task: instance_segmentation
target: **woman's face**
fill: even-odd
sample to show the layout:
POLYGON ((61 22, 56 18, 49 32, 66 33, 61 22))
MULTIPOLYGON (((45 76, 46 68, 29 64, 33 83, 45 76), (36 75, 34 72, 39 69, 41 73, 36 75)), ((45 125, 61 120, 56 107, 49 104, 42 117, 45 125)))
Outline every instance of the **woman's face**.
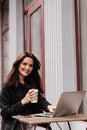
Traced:
POLYGON ((27 76, 32 72, 33 68, 33 59, 29 57, 25 57, 23 61, 19 64, 19 72, 20 76, 25 77, 27 76))

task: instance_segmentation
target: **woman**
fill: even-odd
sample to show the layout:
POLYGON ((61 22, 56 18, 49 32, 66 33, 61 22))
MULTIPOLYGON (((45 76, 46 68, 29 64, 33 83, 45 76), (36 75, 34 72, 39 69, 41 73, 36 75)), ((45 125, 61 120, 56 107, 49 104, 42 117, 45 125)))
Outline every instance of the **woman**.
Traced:
MULTIPOLYGON (((26 125, 22 125, 22 127, 21 128, 21 123, 16 120, 12 118, 12 116, 17 115, 27 115, 36 113, 40 113, 44 110, 45 111, 54 112, 55 108, 55 106, 52 106, 42 95, 43 91, 42 89, 42 85, 38 70, 40 69, 40 63, 36 57, 35 58, 34 54, 27 52, 23 52, 25 53, 20 54, 17 58, 13 64, 13 66, 10 72, 7 77, 7 79, 3 84, 3 85, 0 96, 0 102, 2 121, 2 130, 22 130, 22 128, 23 126, 25 130, 26 130, 26 125), (32 101, 36 99, 37 93, 34 92, 34 89, 38 89, 38 102, 36 103, 32 103, 32 101), (31 90, 31 91, 28 90, 32 89, 31 90)), ((43 125, 46 127, 47 124, 43 125)), ((51 129, 50 126, 49 129, 51 129)))

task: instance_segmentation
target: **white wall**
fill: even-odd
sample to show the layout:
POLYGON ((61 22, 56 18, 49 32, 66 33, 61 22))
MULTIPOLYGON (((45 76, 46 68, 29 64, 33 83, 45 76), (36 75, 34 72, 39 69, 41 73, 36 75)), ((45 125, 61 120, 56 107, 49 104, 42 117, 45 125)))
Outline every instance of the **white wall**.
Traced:
POLYGON ((63 91, 68 91, 75 90, 77 89, 77 85, 76 70, 76 50, 75 35, 75 22, 74 7, 74 0, 61 0, 61 14, 62 32, 61 36, 62 34, 62 42, 59 44, 63 44, 61 45, 62 51, 62 60, 63 64, 62 62, 63 68, 62 66, 63 76, 63 80, 62 78, 63 82, 62 80, 63 84, 63 91))
POLYGON ((87 122, 79 121, 75 122, 70 122, 71 128, 73 130, 87 130, 87 122))
POLYGON ((19 53, 23 51, 23 9, 22 2, 23 4, 22 0, 9 0, 9 45, 10 43, 9 48, 9 70, 11 67, 13 62, 19 53))

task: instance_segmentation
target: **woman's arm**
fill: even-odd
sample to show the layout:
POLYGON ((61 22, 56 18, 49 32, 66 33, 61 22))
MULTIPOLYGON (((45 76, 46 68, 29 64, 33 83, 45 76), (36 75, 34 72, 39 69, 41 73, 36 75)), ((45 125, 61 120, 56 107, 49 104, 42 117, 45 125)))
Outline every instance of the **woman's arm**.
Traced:
POLYGON ((54 112, 56 107, 50 104, 46 99, 47 98, 42 97, 40 94, 39 92, 38 101, 42 109, 47 112, 54 112))

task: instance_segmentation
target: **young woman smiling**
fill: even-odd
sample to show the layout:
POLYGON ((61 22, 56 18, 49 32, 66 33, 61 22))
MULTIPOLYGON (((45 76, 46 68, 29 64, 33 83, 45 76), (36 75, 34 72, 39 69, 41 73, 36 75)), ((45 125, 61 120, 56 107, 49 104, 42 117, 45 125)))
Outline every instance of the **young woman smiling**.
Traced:
MULTIPOLYGON (((22 130, 20 123, 16 120, 12 118, 12 116, 17 115, 27 115, 31 114, 40 113, 44 111, 54 112, 55 108, 55 106, 51 105, 42 95, 43 91, 42 88, 42 84, 40 76, 38 70, 39 72, 40 67, 40 63, 38 59, 36 58, 34 54, 27 52, 23 52, 23 53, 19 55, 13 64, 12 68, 10 72, 7 77, 6 81, 3 84, 0 95, 0 102, 2 121, 2 126, 1 130, 22 130), (32 103, 32 101, 36 99, 37 95, 38 97, 38 102, 36 103, 32 103), (34 89, 37 89, 38 91, 38 93, 35 92, 34 89), (28 90, 32 89, 31 90, 31 91, 28 90)), ((24 129, 25 130, 27 130, 27 125, 23 124, 22 125, 24 129)), ((32 125, 32 129, 30 125, 30 129, 28 126, 28 130, 34 129, 32 125)), ((48 125, 46 124, 40 126, 45 127, 48 125)), ((51 130, 50 126, 49 129, 51 130)))

